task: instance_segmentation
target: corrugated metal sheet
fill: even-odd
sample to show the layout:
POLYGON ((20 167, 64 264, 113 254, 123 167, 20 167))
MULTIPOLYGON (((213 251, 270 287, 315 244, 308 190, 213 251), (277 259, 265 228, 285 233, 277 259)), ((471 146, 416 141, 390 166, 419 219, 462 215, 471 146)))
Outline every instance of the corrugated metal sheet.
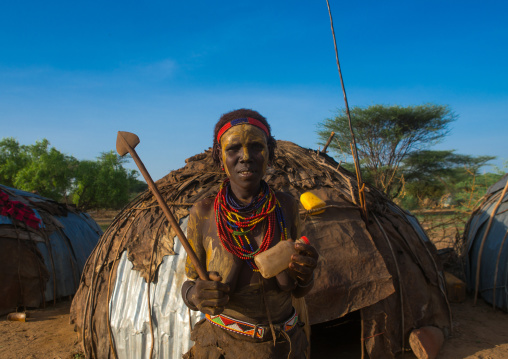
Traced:
MULTIPOLYGON (((153 358, 180 358, 194 344, 190 340, 190 326, 193 325, 203 317, 200 312, 189 311, 181 298, 180 292, 182 283, 186 280, 185 271, 185 264, 186 254, 179 241, 175 239, 175 251, 177 255, 165 256, 158 270, 156 283, 150 283, 150 301, 152 308, 152 313, 154 340, 153 358)), ((132 270, 132 264, 127 258, 127 253, 123 252, 117 268, 117 273, 109 306, 111 327, 116 350, 119 358, 124 359, 133 359, 148 358, 152 341, 151 337, 148 310, 147 292, 148 288, 147 284, 137 271, 132 270)), ((188 216, 180 221, 181 229, 186 233, 188 216)))
MULTIPOLYGON (((506 194, 495 216, 485 242, 481 258, 479 288, 479 293, 488 303, 493 303, 494 295, 494 286, 496 289, 495 294, 496 298, 495 300, 496 306, 508 312, 508 238, 501 249, 501 245, 508 229, 508 194, 506 194), (496 283, 494 283, 497 261, 500 250, 501 251, 499 263, 497 270, 497 276, 496 283)), ((474 290, 476 286, 476 273, 478 266, 478 259, 482 240, 486 230, 489 219, 499 199, 501 192, 497 196, 493 197, 483 205, 482 209, 474 214, 470 221, 468 231, 465 235, 467 242, 468 254, 466 260, 466 280, 468 289, 474 290)), ((503 179, 489 189, 489 193, 503 190, 507 179, 506 175, 503 179)))

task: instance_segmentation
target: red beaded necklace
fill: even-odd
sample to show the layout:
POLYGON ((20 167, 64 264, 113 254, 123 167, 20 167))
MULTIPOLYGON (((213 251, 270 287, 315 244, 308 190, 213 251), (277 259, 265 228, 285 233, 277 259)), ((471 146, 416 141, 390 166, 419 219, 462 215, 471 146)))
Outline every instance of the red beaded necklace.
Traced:
POLYGON ((282 210, 280 204, 271 188, 267 185, 265 181, 261 181, 261 191, 248 205, 242 206, 237 203, 232 195, 229 179, 227 179, 222 183, 214 202, 214 208, 218 233, 222 246, 229 252, 241 259, 246 261, 253 271, 259 271, 254 261, 254 257, 258 254, 268 249, 273 241, 275 226, 277 221, 281 234, 281 241, 287 239, 287 230, 282 210), (257 248, 255 241, 250 242, 248 235, 256 226, 265 220, 268 222, 268 227, 263 238, 261 245, 257 248))

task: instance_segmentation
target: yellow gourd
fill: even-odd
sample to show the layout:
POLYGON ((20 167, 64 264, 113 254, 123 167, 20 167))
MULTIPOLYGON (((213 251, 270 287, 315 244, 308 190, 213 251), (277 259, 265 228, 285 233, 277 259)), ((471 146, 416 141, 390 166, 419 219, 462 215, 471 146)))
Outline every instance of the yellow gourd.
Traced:
MULTIPOLYGON (((300 197, 300 201, 306 210, 313 210, 326 206, 326 203, 317 196, 310 192, 304 192, 300 197)), ((323 213, 325 209, 322 210, 310 213, 311 215, 315 215, 323 213)))

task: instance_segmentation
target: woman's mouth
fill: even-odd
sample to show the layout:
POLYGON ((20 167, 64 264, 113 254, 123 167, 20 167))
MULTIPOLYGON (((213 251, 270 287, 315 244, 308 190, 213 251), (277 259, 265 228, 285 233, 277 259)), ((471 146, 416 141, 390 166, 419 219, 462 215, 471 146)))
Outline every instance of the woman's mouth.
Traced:
POLYGON ((242 170, 238 172, 240 177, 246 178, 248 177, 252 177, 250 176, 254 175, 254 171, 252 170, 242 170))

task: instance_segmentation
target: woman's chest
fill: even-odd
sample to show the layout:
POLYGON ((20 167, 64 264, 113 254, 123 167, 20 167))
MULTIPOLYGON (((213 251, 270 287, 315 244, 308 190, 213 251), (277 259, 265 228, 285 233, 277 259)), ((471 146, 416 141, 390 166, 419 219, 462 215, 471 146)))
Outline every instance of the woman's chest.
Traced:
POLYGON ((222 277, 224 282, 229 284, 235 288, 241 288, 248 285, 259 284, 260 278, 259 272, 255 271, 253 267, 253 257, 258 250, 265 248, 269 248, 280 241, 281 232, 279 228, 274 228, 270 231, 268 220, 259 223, 253 228, 249 230, 234 228, 226 233, 221 233, 220 228, 215 221, 210 221, 203 231, 203 245, 206 255, 206 266, 208 271, 214 271, 219 273, 222 277))

